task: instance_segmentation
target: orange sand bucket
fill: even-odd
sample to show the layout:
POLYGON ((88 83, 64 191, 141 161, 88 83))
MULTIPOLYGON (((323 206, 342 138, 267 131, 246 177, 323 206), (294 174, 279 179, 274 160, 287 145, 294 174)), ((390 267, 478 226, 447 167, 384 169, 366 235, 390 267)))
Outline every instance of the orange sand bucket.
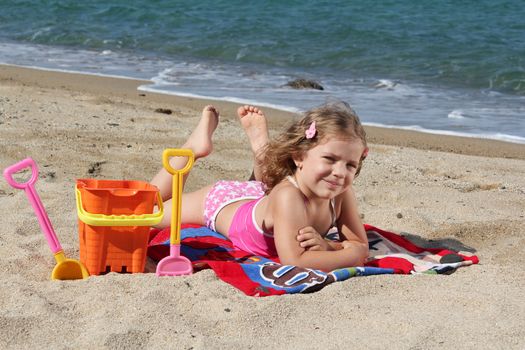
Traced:
POLYGON ((76 183, 76 195, 79 231, 80 251, 80 259, 92 276, 112 272, 119 272, 138 273, 144 271, 150 227, 160 222, 163 214, 162 201, 157 187, 143 181, 113 180, 79 179, 76 183), (155 201, 159 203, 159 212, 153 213, 155 201))

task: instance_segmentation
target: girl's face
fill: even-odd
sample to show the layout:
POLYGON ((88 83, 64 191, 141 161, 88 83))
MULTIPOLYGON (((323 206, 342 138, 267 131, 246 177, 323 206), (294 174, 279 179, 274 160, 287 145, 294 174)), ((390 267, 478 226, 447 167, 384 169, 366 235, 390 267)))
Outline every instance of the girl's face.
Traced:
POLYGON ((353 182, 359 162, 364 151, 364 147, 360 139, 355 139, 331 138, 307 151, 303 158, 295 161, 297 166, 296 177, 302 189, 309 193, 304 193, 307 197, 314 196, 321 198, 329 199, 333 198, 347 190, 353 182))

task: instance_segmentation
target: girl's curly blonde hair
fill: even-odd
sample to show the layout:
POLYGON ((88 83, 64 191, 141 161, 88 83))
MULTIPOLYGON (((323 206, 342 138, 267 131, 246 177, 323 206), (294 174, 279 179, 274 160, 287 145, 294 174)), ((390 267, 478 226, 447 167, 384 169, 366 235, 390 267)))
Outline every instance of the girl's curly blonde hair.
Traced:
MULTIPOLYGON (((360 139, 365 147, 367 146, 366 139, 366 134, 357 114, 354 111, 347 103, 341 101, 336 103, 328 103, 312 109, 304 113, 303 117, 289 126, 285 131, 273 140, 268 143, 263 151, 264 155, 261 161, 262 173, 262 181, 266 186, 268 193, 287 176, 295 174, 296 166, 293 160, 302 158, 305 153, 312 148, 325 141, 326 137, 341 137, 347 139, 360 139), (313 138, 307 138, 305 133, 309 128, 314 120, 317 133, 313 138)), ((365 157, 364 155, 360 160, 356 175, 358 175, 365 157)))

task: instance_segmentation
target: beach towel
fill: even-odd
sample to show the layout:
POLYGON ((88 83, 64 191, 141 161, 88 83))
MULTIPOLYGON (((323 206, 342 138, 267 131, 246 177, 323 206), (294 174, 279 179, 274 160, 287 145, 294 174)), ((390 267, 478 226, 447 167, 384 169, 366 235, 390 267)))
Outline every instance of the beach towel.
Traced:
MULTIPOLYGON (((441 274, 450 273, 460 267, 478 263, 478 257, 469 253, 439 248, 425 248, 418 246, 399 234, 382 230, 370 225, 365 225, 369 244, 370 255, 364 267, 354 267, 339 269, 328 273, 318 270, 280 264, 279 259, 253 255, 235 248, 230 241, 220 234, 205 227, 184 224, 181 233, 181 254, 191 260, 195 271, 211 268, 220 279, 230 284, 250 296, 265 296, 298 293, 307 293, 316 291, 333 282, 343 281, 356 276, 366 276, 382 274, 441 274)), ((161 230, 152 230, 147 255, 156 262, 169 254, 169 228, 161 230)), ((337 239, 337 234, 332 234, 331 239, 337 239)))

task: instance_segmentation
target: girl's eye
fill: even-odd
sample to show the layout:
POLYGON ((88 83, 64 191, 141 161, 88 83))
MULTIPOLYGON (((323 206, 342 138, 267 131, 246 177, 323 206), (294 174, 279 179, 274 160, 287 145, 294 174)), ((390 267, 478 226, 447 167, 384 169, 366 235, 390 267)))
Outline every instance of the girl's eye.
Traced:
POLYGON ((329 162, 331 163, 335 162, 335 159, 331 157, 327 156, 322 157, 329 162))
POLYGON ((347 168, 350 169, 355 169, 356 168, 354 164, 352 163, 347 163, 347 168))

